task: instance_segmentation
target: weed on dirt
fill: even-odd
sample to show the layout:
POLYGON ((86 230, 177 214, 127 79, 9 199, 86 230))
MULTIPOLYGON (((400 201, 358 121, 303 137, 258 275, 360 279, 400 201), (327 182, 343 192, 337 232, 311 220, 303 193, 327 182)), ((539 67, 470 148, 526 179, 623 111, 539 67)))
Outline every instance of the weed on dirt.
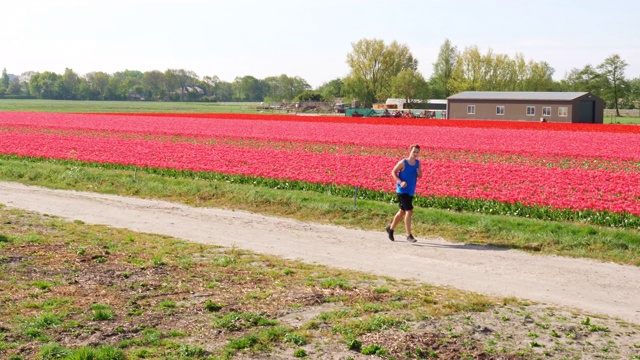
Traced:
POLYGON ((527 359, 531 358, 602 359, 640 359, 640 326, 588 314, 510 299, 499 299, 456 290, 286 260, 240 250, 192 243, 164 236, 64 221, 58 218, 0 207, 0 359, 134 359, 151 358, 174 359, 245 359, 268 358, 369 359, 373 357, 395 359, 527 359))

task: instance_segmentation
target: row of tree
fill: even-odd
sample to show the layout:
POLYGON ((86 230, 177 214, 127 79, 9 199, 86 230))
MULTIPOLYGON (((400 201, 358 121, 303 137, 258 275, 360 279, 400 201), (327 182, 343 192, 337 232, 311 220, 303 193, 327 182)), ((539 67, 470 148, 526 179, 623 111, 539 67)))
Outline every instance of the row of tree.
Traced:
POLYGON ((640 105, 640 78, 628 80, 624 74, 627 64, 619 55, 612 55, 596 66, 589 65, 572 69, 561 81, 554 81, 552 77, 555 71, 547 62, 528 60, 520 53, 513 56, 495 53, 490 49, 483 54, 476 45, 460 51, 447 39, 441 46, 431 77, 427 80, 418 70, 418 61, 407 46, 394 41, 387 45, 380 39, 363 39, 352 44, 352 51, 347 54, 347 63, 351 70, 346 77, 332 80, 313 90, 303 78, 283 75, 258 79, 252 76, 236 77, 233 82, 222 81, 216 76, 205 76, 201 78, 194 72, 182 69, 169 69, 163 72, 155 70, 146 72, 127 70, 112 74, 93 72, 80 76, 68 68, 62 75, 51 72, 27 72, 17 76, 10 76, 4 68, 0 85, 0 95, 26 96, 47 99, 89 100, 219 101, 290 102, 301 100, 331 101, 339 97, 346 101, 357 99, 365 106, 384 101, 388 98, 404 98, 408 103, 426 99, 442 99, 462 91, 587 91, 605 99, 608 106, 630 108, 640 105))
POLYGON ((311 89, 310 85, 302 78, 283 75, 276 77, 270 77, 260 80, 250 76, 238 77, 232 83, 222 81, 216 76, 200 78, 194 72, 181 69, 169 69, 163 72, 155 70, 146 72, 127 70, 110 74, 103 72, 92 72, 80 77, 71 69, 66 69, 62 75, 47 71, 43 72, 26 72, 12 79, 4 69, 2 76, 3 81, 0 85, 0 94, 35 97, 45 99, 76 100, 147 100, 170 101, 264 101, 270 99, 289 101, 305 91, 311 89))

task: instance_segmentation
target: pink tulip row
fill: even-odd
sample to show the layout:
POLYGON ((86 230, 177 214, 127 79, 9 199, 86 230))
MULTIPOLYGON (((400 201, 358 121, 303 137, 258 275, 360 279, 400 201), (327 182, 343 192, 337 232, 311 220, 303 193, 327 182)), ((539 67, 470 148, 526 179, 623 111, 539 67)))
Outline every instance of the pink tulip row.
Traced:
POLYGON ((279 121, 271 119, 262 119, 258 116, 246 119, 155 116, 37 113, 5 113, 0 119, 0 127, 28 127, 106 132, 121 132, 129 134, 150 134, 172 136, 194 136, 210 138, 246 138, 267 141, 289 141, 390 148, 404 148, 413 143, 421 144, 423 148, 439 151, 446 150, 501 154, 520 154, 552 156, 600 158, 604 159, 640 161, 640 136, 635 132, 605 131, 606 127, 602 124, 603 131, 551 131, 542 129, 521 129, 511 126, 486 128, 438 126, 375 124, 366 124, 339 122, 279 121))
MULTIPOLYGON (((338 154, 356 154, 379 155, 397 157, 405 155, 405 148, 381 147, 370 145, 319 143, 320 142, 298 141, 294 142, 290 141, 247 138, 212 137, 175 135, 152 135, 135 132, 131 133, 65 129, 36 128, 31 127, 19 127, 5 128, 4 131, 33 133, 56 134, 70 136, 104 137, 111 136, 120 137, 126 139, 141 139, 171 142, 186 142, 204 144, 225 144, 260 149, 268 148, 276 150, 295 150, 313 152, 328 152, 338 154)), ((482 152, 439 148, 435 149, 426 148, 422 153, 422 158, 442 161, 465 162, 475 162, 497 164, 505 163, 527 166, 535 166, 588 169, 615 171, 640 171, 640 162, 627 158, 633 157, 633 153, 621 154, 616 158, 605 158, 589 157, 584 155, 567 157, 560 154, 551 155, 501 152, 482 152)))
MULTIPOLYGON (((389 171, 399 156, 397 148, 378 145, 376 153, 356 153, 344 150, 348 145, 328 145, 323 141, 305 142, 306 146, 318 144, 315 150, 294 146, 285 149, 264 145, 272 142, 233 143, 229 134, 224 137, 198 137, 199 141, 169 141, 159 136, 144 137, 141 132, 112 134, 95 129, 76 132, 50 131, 46 129, 35 131, 17 127, 10 128, 5 125, 0 144, 0 153, 36 157, 46 157, 94 162, 214 172, 330 184, 357 186, 379 191, 394 191, 389 171), (384 149, 388 149, 389 155, 384 155, 384 149)), ((560 168, 508 162, 455 160, 436 156, 438 149, 424 151, 423 164, 425 174, 417 189, 419 195, 451 196, 472 199, 487 199, 513 203, 517 202, 529 205, 578 210, 585 209, 624 212, 640 215, 640 192, 635 185, 640 183, 640 171, 615 171, 574 167, 560 168)), ((403 132, 406 126, 394 127, 392 132, 403 132)), ((306 137, 312 137, 314 129, 307 129, 306 137)), ((274 134, 272 138, 281 139, 283 134, 274 134)), ((494 137, 504 136, 494 129, 494 137)), ((268 138, 262 132, 258 138, 268 138)), ((518 142, 520 138, 516 137, 510 142, 518 142)), ((297 124, 288 122, 291 127, 297 124)), ((370 139, 360 143, 374 141, 370 139)))

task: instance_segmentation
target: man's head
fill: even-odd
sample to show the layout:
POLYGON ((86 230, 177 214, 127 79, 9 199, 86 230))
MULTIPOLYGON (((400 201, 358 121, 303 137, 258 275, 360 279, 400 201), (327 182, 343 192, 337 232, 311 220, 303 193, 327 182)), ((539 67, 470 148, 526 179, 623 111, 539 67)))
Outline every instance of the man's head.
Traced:
POLYGON ((414 157, 414 158, 419 155, 420 150, 420 146, 416 144, 410 146, 410 157, 414 157))

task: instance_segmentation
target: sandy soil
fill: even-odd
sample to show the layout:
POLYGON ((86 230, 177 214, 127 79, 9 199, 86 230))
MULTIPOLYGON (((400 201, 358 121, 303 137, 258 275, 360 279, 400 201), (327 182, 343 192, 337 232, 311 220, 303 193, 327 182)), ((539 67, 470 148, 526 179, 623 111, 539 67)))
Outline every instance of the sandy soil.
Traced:
POLYGON ((578 309, 595 314, 617 317, 628 322, 640 324, 640 267, 626 266, 589 260, 527 254, 519 251, 448 242, 440 238, 419 238, 416 244, 407 243, 401 236, 396 242, 389 241, 384 231, 364 231, 297 221, 242 212, 208 208, 196 208, 168 202, 81 192, 53 190, 0 181, 0 203, 8 206, 85 222, 91 224, 102 224, 142 232, 163 234, 195 242, 231 246, 308 262, 355 270, 402 279, 411 279, 435 285, 443 285, 485 294, 526 299, 550 305, 578 309))

